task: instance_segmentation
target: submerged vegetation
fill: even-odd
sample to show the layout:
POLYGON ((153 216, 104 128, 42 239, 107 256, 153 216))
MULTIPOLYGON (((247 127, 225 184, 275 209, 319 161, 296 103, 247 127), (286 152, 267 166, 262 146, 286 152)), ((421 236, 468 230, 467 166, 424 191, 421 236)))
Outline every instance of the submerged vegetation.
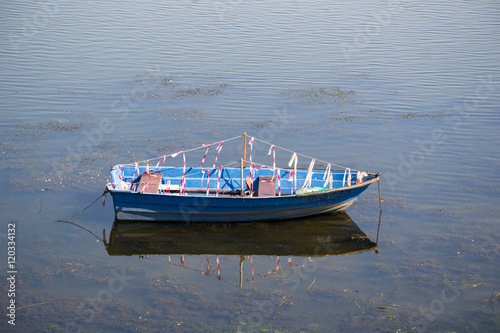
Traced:
POLYGON ((286 102, 285 105, 295 106, 312 107, 334 103, 339 105, 356 104, 360 104, 361 102, 358 98, 355 91, 351 90, 347 90, 340 88, 327 88, 315 86, 297 89, 288 89, 281 92, 282 96, 291 100, 290 102, 286 102))
POLYGON ((187 75, 175 77, 171 75, 165 75, 153 72, 150 73, 138 74, 133 81, 132 85, 136 86, 138 91, 147 98, 160 98, 166 100, 173 99, 199 98, 222 95, 229 86, 229 83, 199 82, 194 83, 193 81, 200 81, 200 78, 188 76, 187 75))
POLYGON ((134 80, 134 84, 140 86, 144 88, 153 87, 165 87, 174 86, 178 84, 178 83, 174 81, 174 77, 169 75, 164 75, 153 72, 149 72, 147 73, 137 74, 134 80))
POLYGON ((418 118, 432 118, 436 119, 439 118, 444 118, 449 117, 454 115, 454 114, 434 113, 427 113, 413 112, 409 112, 411 113, 406 113, 400 114, 402 113, 397 114, 398 118, 401 120, 411 119, 418 118))
MULTIPOLYGON (((167 145, 164 140, 154 139, 137 141, 130 139, 110 141, 96 131, 96 126, 93 121, 87 121, 71 119, 43 122, 32 122, 25 124, 15 124, 3 131, 0 146, 0 167, 14 171, 5 173, 9 191, 54 190, 93 190, 102 188, 108 179, 111 164, 118 161, 140 159, 156 156, 166 151, 175 150, 188 142, 182 138, 170 139, 167 145), (60 148, 47 155, 47 148, 55 145, 60 148)), ((190 117, 189 112, 185 116, 190 117)))
POLYGON ((199 110, 194 108, 182 107, 168 107, 160 109, 160 113, 159 118, 161 119, 176 120, 188 121, 201 118, 207 118, 206 114, 199 110))
POLYGON ((89 124, 79 120, 54 120, 47 122, 31 122, 23 124, 16 124, 7 129, 4 138, 8 138, 14 141, 22 141, 26 142, 43 140, 47 139, 50 134, 55 133, 70 133, 79 132, 86 128, 89 124))
POLYGON ((211 84, 206 86, 201 87, 187 88, 174 90, 170 95, 173 99, 183 98, 206 97, 219 95, 223 93, 228 86, 228 83, 219 83, 215 84, 211 84))
POLYGON ((364 119, 368 118, 367 117, 356 115, 351 115, 344 111, 342 111, 337 114, 333 114, 329 115, 326 116, 326 122, 329 123, 340 121, 343 122, 351 122, 358 121, 364 119))

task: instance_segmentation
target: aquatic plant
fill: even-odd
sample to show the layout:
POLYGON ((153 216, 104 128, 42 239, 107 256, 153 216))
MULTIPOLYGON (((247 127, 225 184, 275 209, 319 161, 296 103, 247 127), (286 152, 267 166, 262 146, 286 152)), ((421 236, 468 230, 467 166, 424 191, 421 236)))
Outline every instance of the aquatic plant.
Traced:
POLYGON ((228 83, 220 83, 216 84, 210 84, 206 86, 202 87, 198 87, 181 89, 176 90, 171 93, 171 97, 175 99, 178 98, 183 99, 181 98, 198 97, 206 97, 218 95, 222 94, 227 87, 228 87, 228 83))
POLYGON ((340 105, 353 104, 357 104, 362 102, 357 98, 355 90, 347 90, 340 88, 325 88, 317 86, 311 86, 306 88, 294 89, 290 88, 281 92, 282 96, 293 100, 284 104, 288 105, 303 106, 307 107, 323 105, 333 103, 340 105))
POLYGON ((160 109, 159 119, 180 120, 190 120, 202 118, 206 118, 208 116, 201 111, 194 108, 174 107, 167 107, 167 108, 160 109))

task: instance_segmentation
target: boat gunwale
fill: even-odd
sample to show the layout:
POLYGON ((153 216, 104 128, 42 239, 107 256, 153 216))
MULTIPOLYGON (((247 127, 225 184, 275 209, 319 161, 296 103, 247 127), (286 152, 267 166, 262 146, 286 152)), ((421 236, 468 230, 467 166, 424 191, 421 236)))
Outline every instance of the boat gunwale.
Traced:
POLYGON ((300 194, 294 194, 294 196, 299 197, 300 197, 325 194, 343 191, 353 189, 359 188, 376 182, 379 181, 380 174, 376 173, 369 173, 367 174, 373 177, 359 184, 358 184, 331 189, 330 189, 323 191, 312 192, 300 194))
MULTIPOLYGON (((259 199, 263 200, 285 198, 299 197, 297 198, 305 197, 316 196, 355 189, 369 185, 379 181, 380 177, 380 173, 369 173, 367 174, 373 177, 359 184, 349 186, 345 186, 327 190, 298 194, 290 194, 279 196, 278 195, 274 196, 259 197, 257 196, 225 195, 217 196, 208 196, 202 193, 196 193, 184 195, 181 197, 198 197, 214 199, 250 199, 254 200, 259 199)), ((110 189, 106 186, 106 190, 111 193, 116 192, 123 193, 136 194, 149 195, 169 197, 178 197, 181 196, 177 193, 152 193, 134 192, 130 190, 122 190, 110 189)), ((334 171, 342 171, 340 170, 331 170, 334 171)))

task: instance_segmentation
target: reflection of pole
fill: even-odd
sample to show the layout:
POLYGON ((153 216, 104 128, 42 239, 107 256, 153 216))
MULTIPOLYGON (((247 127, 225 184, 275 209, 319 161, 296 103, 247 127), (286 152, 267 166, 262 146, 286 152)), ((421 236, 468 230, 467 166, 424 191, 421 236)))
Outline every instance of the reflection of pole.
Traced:
POLYGON ((243 281, 243 263, 244 257, 242 254, 240 257, 240 279, 239 288, 242 289, 243 281))
POLYGON ((255 280, 254 275, 254 267, 253 260, 253 256, 251 256, 249 257, 251 261, 252 275, 252 282, 256 281, 255 280))
POLYGON ((217 268, 217 272, 218 280, 221 280, 220 265, 219 259, 219 255, 216 256, 217 268))

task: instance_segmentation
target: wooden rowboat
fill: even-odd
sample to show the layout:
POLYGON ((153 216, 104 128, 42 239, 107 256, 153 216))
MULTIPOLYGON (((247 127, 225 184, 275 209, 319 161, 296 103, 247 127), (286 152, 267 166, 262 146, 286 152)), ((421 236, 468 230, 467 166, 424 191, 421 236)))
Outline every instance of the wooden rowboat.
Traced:
MULTIPOLYGON (((366 172, 353 172, 349 169, 339 170, 331 170, 331 163, 323 170, 315 170, 313 158, 308 169, 297 169, 297 154, 293 155, 288 168, 279 168, 275 166, 274 157, 275 146, 271 144, 269 152, 273 151, 273 166, 258 166, 252 162, 252 145, 250 151, 250 161, 246 161, 246 152, 240 162, 240 167, 224 167, 216 165, 223 141, 218 145, 216 161, 213 168, 204 168, 203 163, 207 154, 203 158, 202 167, 186 167, 184 151, 158 158, 158 163, 155 168, 149 167, 150 159, 143 166, 139 163, 115 165, 111 171, 112 180, 105 188, 113 198, 116 220, 135 221, 233 222, 237 222, 290 219, 337 211, 344 211, 373 183, 379 181, 379 174, 366 172), (162 166, 167 157, 174 157, 180 154, 184 157, 184 167, 162 166), (291 167, 294 157, 296 166, 291 167)), ((245 148, 247 143, 245 134, 245 148)), ((210 147, 205 145, 199 148, 210 147)))

